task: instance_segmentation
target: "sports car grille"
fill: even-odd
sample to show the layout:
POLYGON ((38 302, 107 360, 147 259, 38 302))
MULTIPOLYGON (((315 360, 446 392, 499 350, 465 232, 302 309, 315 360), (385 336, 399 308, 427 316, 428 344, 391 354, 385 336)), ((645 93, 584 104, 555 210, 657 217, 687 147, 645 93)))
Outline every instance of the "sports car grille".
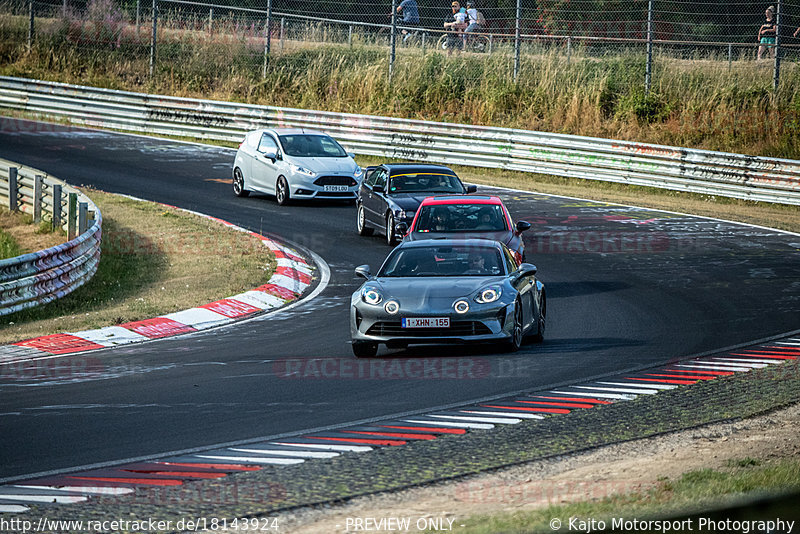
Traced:
POLYGON ((321 186, 332 185, 349 186, 347 187, 353 186, 357 183, 353 177, 347 176, 321 176, 314 181, 314 184, 321 186))
POLYGON ((491 330, 484 324, 478 321, 451 321, 451 328, 402 328, 400 321, 388 322, 377 322, 368 329, 367 335, 382 336, 409 337, 441 337, 482 335, 491 334, 491 330))

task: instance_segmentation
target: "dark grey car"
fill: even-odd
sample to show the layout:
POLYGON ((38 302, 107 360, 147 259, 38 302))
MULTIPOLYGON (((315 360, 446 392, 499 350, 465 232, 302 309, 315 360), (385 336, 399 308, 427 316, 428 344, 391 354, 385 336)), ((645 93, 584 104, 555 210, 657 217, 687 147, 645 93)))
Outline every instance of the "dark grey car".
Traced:
POLYGON ((439 194, 467 194, 477 191, 476 186, 464 186, 454 171, 442 165, 426 164, 385 164, 367 168, 357 193, 356 205, 357 209, 357 227, 359 235, 365 236, 372 235, 375 230, 385 235, 387 243, 392 246, 399 240, 396 225, 401 222, 409 225, 422 201, 427 197, 439 194))
POLYGON ((356 268, 355 273, 367 280, 351 297, 350 323, 353 350, 356 357, 374 357, 381 342, 392 348, 401 348, 410 344, 496 342, 503 344, 508 351, 518 350, 525 336, 541 342, 545 331, 546 297, 544 285, 536 278, 536 267, 528 263, 518 264, 510 250, 502 243, 480 239, 437 239, 403 242, 391 252, 378 272, 373 276, 366 265, 356 268))

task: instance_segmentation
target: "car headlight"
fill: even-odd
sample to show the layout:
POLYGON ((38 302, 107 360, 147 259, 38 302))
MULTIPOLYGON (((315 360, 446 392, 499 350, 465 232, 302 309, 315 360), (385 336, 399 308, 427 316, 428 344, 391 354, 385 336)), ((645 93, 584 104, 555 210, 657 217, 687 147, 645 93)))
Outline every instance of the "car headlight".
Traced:
POLYGON ((469 309, 469 304, 467 300, 462 299, 457 301, 456 301, 453 306, 455 311, 460 314, 468 313, 469 309))
POLYGON ((298 174, 302 174, 311 177, 313 177, 317 175, 317 173, 311 170, 298 165, 292 164, 291 163, 290 167, 292 171, 298 174))
POLYGON ((396 314, 400 311, 400 307, 399 303, 395 300, 390 300, 385 304, 384 308, 386 312, 392 315, 396 314))
POLYGON ((490 303, 495 301, 499 299, 502 293, 502 288, 499 286, 491 286, 485 288, 481 290, 475 298, 475 301, 479 303, 490 303))
POLYGON ((372 287, 367 287, 362 290, 362 299, 368 304, 374 305, 378 305, 383 299, 382 295, 376 288, 372 287))
POLYGON ((353 174, 354 178, 359 179, 363 176, 364 172, 362 168, 360 166, 356 166, 356 168, 353 174))
POLYGON ((396 220, 409 219, 413 219, 417 212, 403 210, 403 209, 398 208, 393 210, 393 214, 396 220))

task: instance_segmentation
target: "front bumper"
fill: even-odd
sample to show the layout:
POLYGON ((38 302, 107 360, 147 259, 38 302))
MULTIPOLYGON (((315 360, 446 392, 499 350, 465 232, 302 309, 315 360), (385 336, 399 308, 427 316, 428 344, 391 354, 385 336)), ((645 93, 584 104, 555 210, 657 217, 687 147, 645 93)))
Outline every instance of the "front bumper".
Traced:
POLYGON ((513 307, 507 303, 494 303, 486 305, 470 304, 477 308, 464 314, 458 314, 451 307, 431 310, 404 310, 394 315, 388 314, 381 305, 375 306, 367 305, 359 297, 352 302, 350 314, 351 337, 353 341, 367 341, 379 343, 396 342, 413 344, 450 343, 475 343, 503 341, 510 338, 513 319, 513 307), (448 317, 450 321, 450 328, 402 328, 401 319, 409 317, 421 318, 434 317, 448 317))
POLYGON ((358 184, 358 180, 351 176, 346 175, 324 176, 316 176, 312 177, 300 174, 294 174, 289 177, 289 183, 292 199, 317 199, 340 200, 353 200, 357 198, 358 184), (353 180, 356 184, 344 186, 339 182, 347 181, 353 180), (334 188, 343 190, 326 190, 326 185, 330 185, 334 188))

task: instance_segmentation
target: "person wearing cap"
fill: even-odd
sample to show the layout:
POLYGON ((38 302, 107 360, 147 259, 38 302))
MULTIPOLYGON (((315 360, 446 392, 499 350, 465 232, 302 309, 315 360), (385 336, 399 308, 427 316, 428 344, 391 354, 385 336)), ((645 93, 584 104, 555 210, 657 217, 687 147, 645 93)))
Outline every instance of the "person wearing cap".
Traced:
POLYGON ((775 6, 770 6, 765 10, 766 21, 760 28, 758 33, 759 45, 757 56, 758 61, 761 59, 766 50, 770 56, 774 58, 774 46, 776 42, 777 28, 775 17, 775 6))
MULTIPOLYGON (((451 8, 453 15, 453 20, 449 22, 444 22, 444 28, 456 32, 460 36, 468 25, 468 18, 466 10, 462 7, 458 1, 453 1, 451 4, 451 8)), ((452 46, 448 46, 448 54, 452 53, 452 49, 455 45, 453 44, 452 46)), ((454 38, 451 43, 455 41, 454 38)), ((461 40, 459 39, 459 45, 461 40)))

